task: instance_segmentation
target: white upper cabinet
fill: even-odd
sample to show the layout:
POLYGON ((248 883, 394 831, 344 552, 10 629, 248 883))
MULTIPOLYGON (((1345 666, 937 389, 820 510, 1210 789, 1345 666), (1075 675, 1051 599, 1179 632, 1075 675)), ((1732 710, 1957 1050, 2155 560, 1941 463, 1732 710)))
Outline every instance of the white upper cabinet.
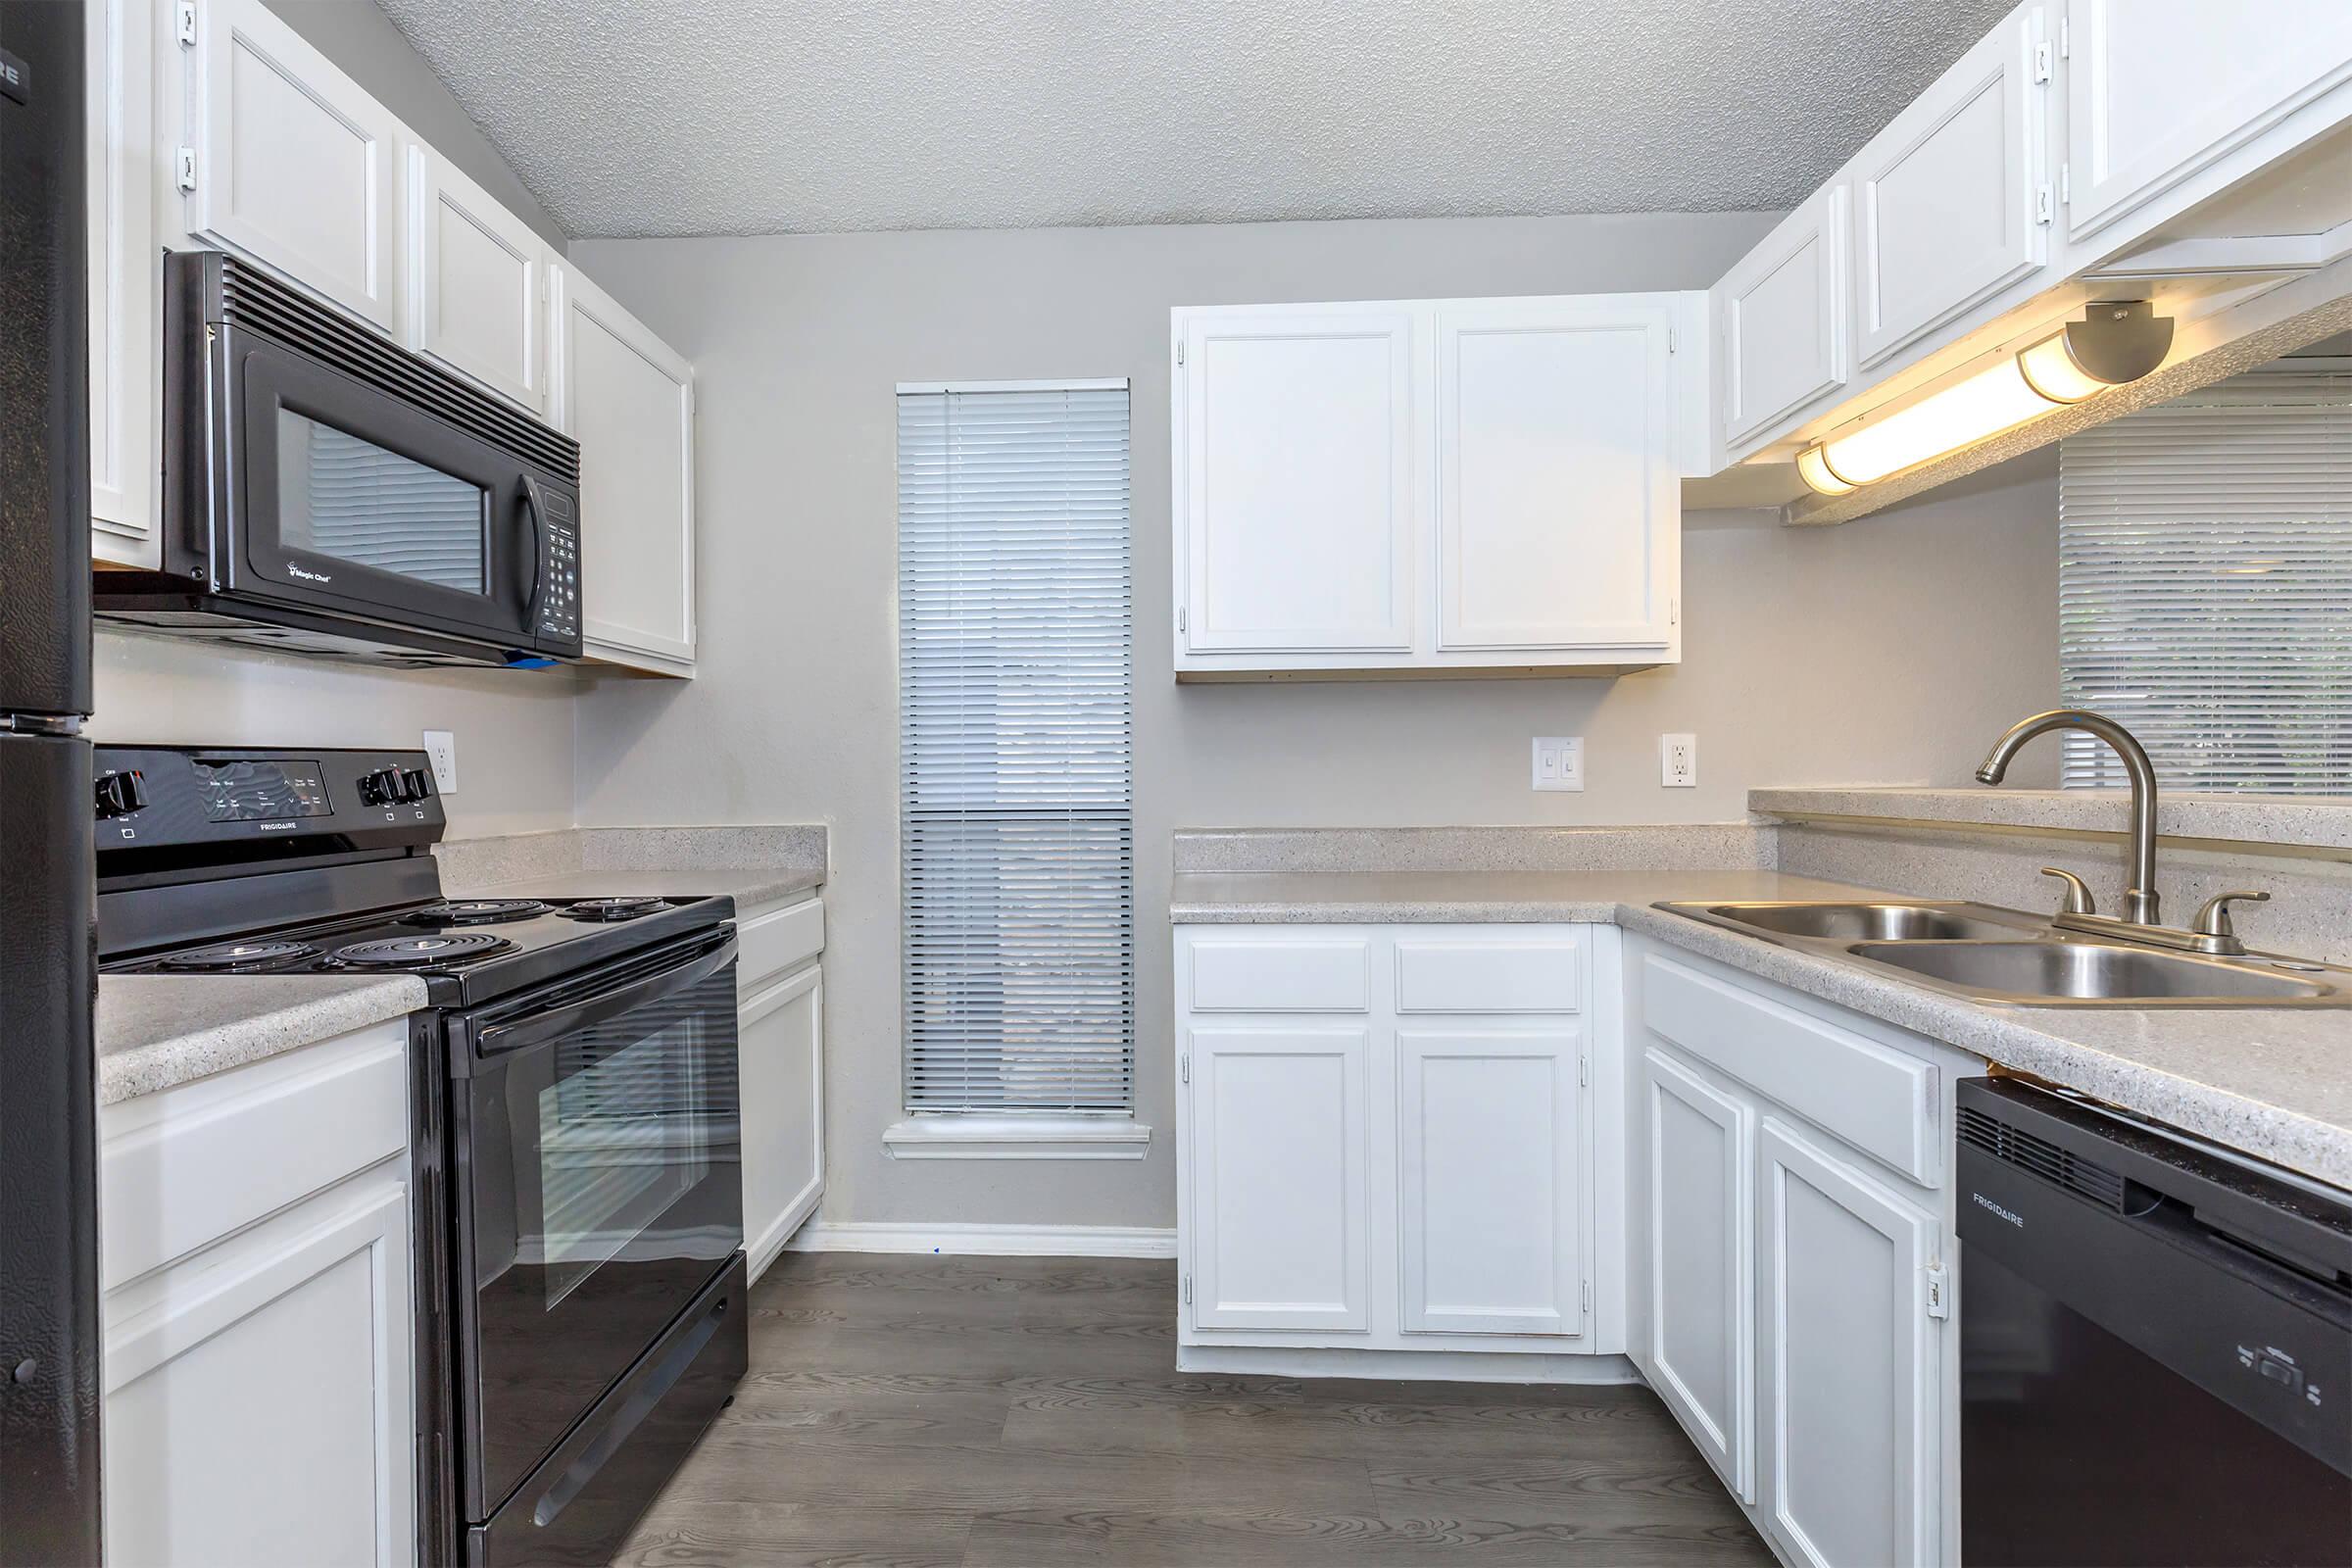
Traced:
POLYGON ((582 624, 587 653, 595 659, 669 674, 692 674, 695 655, 696 615, 692 366, 594 284, 566 267, 557 266, 552 292, 556 308, 555 423, 581 443, 582 624))
POLYGON ((91 0, 85 9, 87 233, 92 550, 97 561, 154 568, 160 562, 156 531, 160 363, 156 322, 160 276, 155 231, 154 27, 147 0, 91 0))
POLYGON ((1686 381, 1706 355, 1675 356, 1675 332, 1700 316, 1701 296, 1647 294, 1176 310, 1174 317, 1175 666, 1180 679, 1313 674, 1612 668, 1671 662, 1679 651, 1679 475, 1701 399, 1686 381))
POLYGON ((190 239, 242 251, 393 333, 400 331, 398 245, 401 128, 395 117, 258 0, 196 0, 186 89, 188 128, 176 174, 185 195, 185 228, 190 239))
POLYGON ((2070 239, 2098 236, 2092 251, 2112 250, 2182 205, 2284 153, 2352 115, 2352 7, 2341 0, 2269 0, 2257 7, 2218 5, 2209 0, 2067 0, 2067 215, 2070 239))
POLYGON ((1668 644, 1679 544, 1679 478, 1673 464, 1676 411, 1668 309, 1604 296, 1495 303, 1446 303, 1436 308, 1438 552, 1436 647, 1441 653, 1507 655, 1613 648, 1650 651, 1668 644))
POLYGON ((1414 320, 1401 309, 1368 307, 1289 312, 1182 313, 1178 470, 1184 562, 1179 638, 1184 653, 1312 654, 1409 650, 1413 642, 1413 552, 1420 529, 1414 399, 1414 320))
POLYGON ((1872 367, 2039 270, 2047 256, 2043 127, 2049 61, 2041 46, 2045 19, 2039 6, 2028 5, 2011 14, 1906 109, 1849 164, 1845 176, 1854 191, 1856 347, 1861 366, 1872 367))
POLYGON ((548 407, 545 337, 548 249, 537 232, 429 147, 411 138, 404 145, 409 211, 407 260, 410 345, 537 415, 548 407))
POLYGON ((1833 181, 1800 204, 1716 285, 1709 299, 1717 336, 1717 460, 1736 457, 1781 430, 1843 386, 1850 372, 1849 332, 1851 294, 1849 257, 1850 188, 1833 181))

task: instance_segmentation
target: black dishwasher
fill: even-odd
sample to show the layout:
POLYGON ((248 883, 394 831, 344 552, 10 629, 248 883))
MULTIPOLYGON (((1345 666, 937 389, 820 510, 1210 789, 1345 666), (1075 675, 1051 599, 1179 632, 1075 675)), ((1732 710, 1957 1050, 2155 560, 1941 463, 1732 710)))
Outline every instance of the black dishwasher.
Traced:
POLYGON ((1969 1565, 2337 1565, 2352 1563, 2352 1197, 2087 1101, 2006 1081, 1964 1081, 1957 1092, 1960 1239, 1962 1559, 1969 1565))

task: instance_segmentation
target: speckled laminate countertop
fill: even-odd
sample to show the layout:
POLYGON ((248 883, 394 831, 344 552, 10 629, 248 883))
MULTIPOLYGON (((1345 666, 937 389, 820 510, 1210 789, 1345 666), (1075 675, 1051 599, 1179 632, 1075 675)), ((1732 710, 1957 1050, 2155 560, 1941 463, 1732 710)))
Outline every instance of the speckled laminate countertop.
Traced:
POLYGON ((463 884, 451 879, 444 890, 453 897, 572 898, 649 894, 664 896, 732 896, 739 911, 803 896, 823 884, 825 871, 814 867, 792 868, 749 868, 738 870, 662 870, 647 869, 564 871, 497 883, 463 884))
POLYGON ((1191 873, 1174 877, 1170 915, 1175 923, 1607 922, 2167 1122, 2337 1186, 2352 1188, 2352 1009, 2223 1008, 2038 1008, 1986 1004, 1936 992, 1857 964, 1836 961, 1656 909, 1658 901, 1709 899, 1814 899, 1886 893, 1772 872, 1462 872, 1191 873))
POLYGON ((426 1004, 425 982, 414 975, 102 975, 99 982, 96 1020, 98 1102, 112 1104, 252 1062, 414 1011, 426 1004))

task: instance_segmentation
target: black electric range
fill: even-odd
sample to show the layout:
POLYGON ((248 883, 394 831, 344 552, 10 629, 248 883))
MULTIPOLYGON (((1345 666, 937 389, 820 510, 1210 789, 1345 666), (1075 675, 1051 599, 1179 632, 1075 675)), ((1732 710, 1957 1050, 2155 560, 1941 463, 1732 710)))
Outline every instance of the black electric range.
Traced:
POLYGON ((486 1563, 606 1562, 730 1395, 749 1362, 741 1198, 734 906, 728 898, 445 899, 431 850, 446 822, 421 752, 98 747, 95 764, 99 962, 105 974, 202 976, 416 974, 429 1004, 412 1017, 410 1089, 417 1295, 419 1561, 486 1563))

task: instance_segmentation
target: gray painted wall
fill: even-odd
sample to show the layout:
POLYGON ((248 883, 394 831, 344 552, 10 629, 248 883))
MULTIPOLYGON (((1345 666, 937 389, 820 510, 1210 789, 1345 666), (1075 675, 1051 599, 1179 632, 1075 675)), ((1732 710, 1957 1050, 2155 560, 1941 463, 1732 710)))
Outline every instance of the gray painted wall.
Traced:
MULTIPOLYGON (((96 713, 90 730, 103 741, 226 745, 416 746, 425 728, 450 729, 458 737, 461 790, 446 801, 454 836, 568 826, 573 812, 572 747, 574 674, 568 671, 393 672, 101 632, 96 636, 96 713)), ((371 0, 270 0, 293 26, 422 136, 560 246, 565 239, 371 0)))
POLYGON ((425 141, 525 220, 561 252, 568 245, 568 238, 399 31, 373 0, 265 0, 266 4, 425 141))
POLYGON ((1795 533, 1753 514, 1692 516, 1686 538, 1687 657, 1681 667, 1618 679, 1176 687, 1171 674, 1167 310, 1179 304, 1704 287, 1770 224, 1767 215, 1327 223, 577 242, 574 257, 698 365, 701 668, 690 685, 594 676, 582 705, 577 761, 581 821, 596 824, 822 820, 834 826, 827 975, 831 1219, 1167 1225, 1174 1217, 1167 895, 1169 833, 1179 825, 1701 821, 1742 816, 1745 788, 1770 782, 1959 781, 2001 726, 2055 698, 2055 482, 2049 464, 2000 471, 1849 528, 1795 533), (1137 590, 1140 1117, 1160 1129, 1146 1162, 1124 1164, 891 1162, 878 1135, 899 1114, 893 388, 901 380, 1131 376, 1137 590), (1528 791, 1530 736, 1587 736, 1589 788, 1582 796, 1528 791), (1702 788, 1669 793, 1658 786, 1657 734, 1696 731, 1702 788))

